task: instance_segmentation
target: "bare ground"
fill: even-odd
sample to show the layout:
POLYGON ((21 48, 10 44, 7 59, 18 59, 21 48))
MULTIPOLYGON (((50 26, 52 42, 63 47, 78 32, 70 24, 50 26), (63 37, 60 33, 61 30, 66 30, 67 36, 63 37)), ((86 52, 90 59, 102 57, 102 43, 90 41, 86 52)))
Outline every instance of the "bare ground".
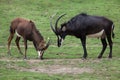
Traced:
MULTIPOLYGON (((41 60, 43 61, 39 60, 32 60, 34 59, 26 60, 21 60, 15 59, 17 60, 13 60, 9 59, 11 60, 5 58, 1 58, 3 59, 0 59, 0 61, 15 62, 23 62, 25 61, 27 63, 28 67, 26 66, 27 67, 23 66, 20 66, 16 64, 9 64, 7 68, 14 69, 18 70, 19 71, 36 72, 39 73, 54 74, 81 74, 85 72, 86 73, 93 73, 94 71, 94 69, 87 67, 80 67, 77 65, 75 64, 79 63, 83 63, 85 61, 81 59, 55 59, 41 60)), ((99 62, 99 60, 92 60, 95 62, 99 62)))
POLYGON ((33 67, 29 69, 21 68, 18 70, 23 71, 37 72, 51 74, 69 74, 67 73, 72 74, 80 74, 85 72, 90 73, 94 70, 87 68, 83 68, 71 67, 58 65, 54 65, 50 66, 52 65, 48 66, 48 65, 45 67, 41 66, 43 67, 33 67))

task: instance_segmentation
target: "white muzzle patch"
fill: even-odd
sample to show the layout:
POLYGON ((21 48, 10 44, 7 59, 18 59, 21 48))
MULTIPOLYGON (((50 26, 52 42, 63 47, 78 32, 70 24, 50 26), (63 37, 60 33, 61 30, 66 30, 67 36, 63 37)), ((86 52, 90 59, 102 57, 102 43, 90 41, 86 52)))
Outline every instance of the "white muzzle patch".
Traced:
POLYGON ((41 51, 38 51, 38 59, 41 55, 41 51))
POLYGON ((104 29, 99 32, 94 34, 90 34, 86 36, 88 37, 93 38, 98 38, 102 36, 104 32, 104 29))
POLYGON ((64 39, 62 39, 61 41, 61 45, 63 43, 64 39))
POLYGON ((64 39, 59 36, 59 39, 61 39, 61 46, 62 44, 64 40, 64 39))

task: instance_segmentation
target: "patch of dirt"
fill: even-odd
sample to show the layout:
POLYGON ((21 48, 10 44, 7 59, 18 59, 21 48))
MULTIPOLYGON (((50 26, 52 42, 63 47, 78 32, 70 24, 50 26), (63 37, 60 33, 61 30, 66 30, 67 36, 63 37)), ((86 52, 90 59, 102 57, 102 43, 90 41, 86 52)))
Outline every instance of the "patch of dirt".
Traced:
POLYGON ((84 68, 72 67, 66 66, 56 65, 48 66, 48 65, 44 67, 34 67, 29 69, 21 68, 18 70, 23 71, 37 72, 51 74, 81 74, 85 72, 87 73, 91 73, 94 71, 92 69, 88 68, 84 68))
MULTIPOLYGON (((85 62, 86 61, 88 60, 76 59, 57 59, 41 60, 30 60, 32 59, 28 60, 21 60, 17 59, 13 60, 9 60, 5 58, 1 59, 0 60, 1 61, 14 62, 18 63, 16 62, 24 62, 24 61, 26 62, 28 66, 24 67, 26 66, 20 66, 14 63, 15 64, 9 64, 9 66, 7 68, 11 69, 9 68, 15 69, 19 71, 35 72, 40 73, 55 74, 81 74, 85 72, 86 73, 92 73, 95 71, 91 68, 85 67, 80 67, 79 68, 78 63, 81 64, 85 62), (53 63, 48 63, 51 62, 53 63)), ((100 61, 96 61, 96 60, 93 62, 98 62, 100 61)))

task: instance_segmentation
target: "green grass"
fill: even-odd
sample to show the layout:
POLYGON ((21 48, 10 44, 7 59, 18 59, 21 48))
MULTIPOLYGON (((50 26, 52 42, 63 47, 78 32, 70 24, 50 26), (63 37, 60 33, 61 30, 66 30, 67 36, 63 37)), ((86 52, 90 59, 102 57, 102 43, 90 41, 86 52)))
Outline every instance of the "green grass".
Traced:
MULTIPOLYGON (((118 0, 88 0, 20 0, 0 0, 0 61, 0 80, 64 80, 95 80, 116 80, 120 79, 120 53, 120 26, 120 1, 118 0), (115 31, 114 29, 115 34, 115 38, 113 40, 114 43, 113 48, 113 58, 111 59, 107 59, 109 51, 109 46, 103 55, 103 59, 100 60, 96 59, 102 48, 102 47, 101 43, 99 39, 93 39, 87 38, 87 43, 88 59, 82 61, 81 59, 83 55, 83 51, 82 46, 80 40, 72 36, 67 36, 61 48, 58 48, 56 45, 57 41, 56 43, 57 38, 54 34, 50 28, 50 24, 49 17, 57 13, 57 14, 54 18, 53 23, 54 23, 58 16, 64 13, 68 14, 61 20, 59 24, 69 20, 69 19, 78 14, 84 12, 91 15, 95 15, 104 16, 110 19, 114 22, 115 26, 115 31), (44 60, 36 63, 31 64, 27 61, 23 60, 23 56, 18 53, 17 47, 13 47, 15 46, 15 37, 13 40, 11 46, 11 50, 12 56, 8 56, 7 53, 7 41, 9 34, 9 29, 10 23, 12 19, 16 18, 17 17, 21 17, 33 20, 35 23, 37 28, 44 37, 46 41, 49 36, 52 42, 51 45, 48 49, 44 54, 44 60), (93 73, 72 74, 54 74, 40 73, 28 71, 22 71, 15 69, 8 65, 14 65, 19 67, 30 68, 33 66, 35 67, 38 66, 42 66, 57 65, 71 66, 81 68, 85 67, 90 68, 94 70, 93 73), (22 60, 16 62, 11 60, 22 60), (74 59, 78 59, 77 61, 73 61, 74 59), (98 62, 94 61, 98 60, 98 62)), ((31 42, 28 42, 28 49, 27 54, 28 60, 36 60, 37 54, 31 42)), ((23 44, 22 39, 20 43, 22 46, 23 44)), ((22 51, 24 52, 24 47, 22 47, 22 51)))
POLYGON ((36 63, 32 63, 32 65, 28 62, 30 61, 16 61, 18 62, 14 61, 0 61, 0 62, 2 66, 0 66, 0 79, 5 80, 17 80, 15 79, 20 80, 61 80, 65 79, 72 80, 74 79, 87 80, 85 79, 90 80, 88 79, 93 80, 102 80, 100 79, 107 80, 115 80, 113 79, 118 80, 120 78, 119 73, 120 69, 118 68, 116 71, 116 67, 120 66, 120 64, 116 64, 118 63, 117 59, 113 58, 112 60, 104 59, 100 60, 90 59, 81 61, 83 60, 78 60, 72 61, 75 63, 71 63, 73 62, 70 60, 66 60, 63 64, 62 60, 55 61, 53 60, 45 61, 41 61, 36 63), (63 74, 65 73, 61 74, 48 74, 50 75, 46 74, 37 72, 26 71, 22 71, 18 69, 16 69, 13 67, 11 66, 14 66, 23 67, 27 69, 31 68, 31 66, 38 66, 38 67, 42 66, 46 67, 46 65, 51 65, 51 66, 55 64, 58 64, 62 66, 63 65, 76 66, 80 68, 87 67, 85 68, 90 68, 94 70, 95 71, 91 73, 87 73, 85 72, 81 74, 63 74))

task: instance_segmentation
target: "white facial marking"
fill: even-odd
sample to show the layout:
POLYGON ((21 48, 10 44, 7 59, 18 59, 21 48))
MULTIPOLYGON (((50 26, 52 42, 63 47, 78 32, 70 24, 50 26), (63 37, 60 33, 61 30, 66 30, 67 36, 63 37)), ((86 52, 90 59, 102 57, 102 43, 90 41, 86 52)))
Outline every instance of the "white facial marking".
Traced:
POLYGON ((62 31, 66 31, 66 28, 65 25, 62 29, 62 31))
POLYGON ((41 51, 38 51, 38 59, 41 55, 41 51))
POLYGON ((113 30, 114 26, 112 23, 112 28, 113 30))
POLYGON ((22 37, 20 34, 19 35, 17 31, 16 30, 16 34, 18 37, 22 37))
POLYGON ((62 44, 64 40, 62 38, 61 43, 62 44))
POLYGON ((60 35, 59 37, 58 35, 59 39, 61 39, 60 35))
POLYGON ((61 39, 61 45, 63 43, 64 39, 59 36, 59 39, 61 39))
POLYGON ((97 38, 101 37, 104 31, 105 30, 101 30, 100 32, 93 34, 86 35, 89 37, 93 38, 97 38))

